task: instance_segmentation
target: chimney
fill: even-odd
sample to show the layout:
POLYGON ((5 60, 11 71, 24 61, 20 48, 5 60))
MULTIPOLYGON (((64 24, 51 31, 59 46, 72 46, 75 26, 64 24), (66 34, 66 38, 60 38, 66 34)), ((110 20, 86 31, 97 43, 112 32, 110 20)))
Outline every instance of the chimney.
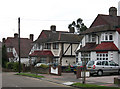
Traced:
POLYGON ((14 35, 14 38, 18 38, 18 34, 16 32, 14 35))
POLYGON ((4 39, 3 37, 2 42, 5 43, 5 38, 4 39))
POLYGON ((69 30, 70 33, 74 33, 75 31, 74 27, 70 27, 69 30))
POLYGON ((113 16, 117 16, 117 8, 115 7, 110 7, 109 11, 109 15, 113 16))
POLYGON ((56 26, 55 25, 51 25, 50 30, 52 31, 56 31, 56 26))
POLYGON ((32 35, 31 33, 29 36, 29 40, 30 38, 33 42, 34 37, 33 33, 32 35))

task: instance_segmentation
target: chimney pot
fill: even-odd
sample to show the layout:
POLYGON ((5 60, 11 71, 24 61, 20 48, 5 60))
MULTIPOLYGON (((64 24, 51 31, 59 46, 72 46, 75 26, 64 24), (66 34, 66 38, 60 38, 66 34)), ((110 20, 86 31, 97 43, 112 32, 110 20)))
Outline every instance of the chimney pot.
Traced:
POLYGON ((51 25, 50 30, 52 31, 56 31, 56 26, 55 25, 51 25))
POLYGON ((30 33, 29 37, 33 42, 34 37, 34 36, 35 35, 31 34, 30 33))
POLYGON ((70 27, 69 30, 70 33, 74 33, 75 31, 74 27, 70 27))
POLYGON ((14 38, 18 38, 18 34, 16 32, 14 35, 14 38))
POLYGON ((2 41, 4 44, 6 39, 4 38, 3 38, 2 41))
POLYGON ((109 10, 109 15, 113 16, 117 16, 117 8, 115 7, 110 7, 109 10))

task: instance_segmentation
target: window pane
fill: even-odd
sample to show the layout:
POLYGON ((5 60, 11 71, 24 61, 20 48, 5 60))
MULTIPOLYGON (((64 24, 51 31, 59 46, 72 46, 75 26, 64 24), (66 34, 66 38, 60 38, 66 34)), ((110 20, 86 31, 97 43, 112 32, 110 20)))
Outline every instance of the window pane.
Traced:
POLYGON ((113 35, 109 35, 109 40, 113 40, 113 35))

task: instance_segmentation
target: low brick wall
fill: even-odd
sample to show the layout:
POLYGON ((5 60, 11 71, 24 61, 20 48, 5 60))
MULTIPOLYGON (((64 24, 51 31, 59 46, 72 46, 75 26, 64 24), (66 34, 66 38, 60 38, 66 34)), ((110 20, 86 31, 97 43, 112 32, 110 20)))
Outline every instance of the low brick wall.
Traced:
POLYGON ((115 79, 114 77, 114 84, 116 84, 120 85, 120 77, 116 77, 115 79))
POLYGON ((15 70, 11 69, 2 68, 2 72, 15 72, 13 71, 15 70))
POLYGON ((36 67, 38 68, 32 67, 31 72, 34 73, 40 73, 45 74, 49 74, 49 68, 44 68, 36 67))

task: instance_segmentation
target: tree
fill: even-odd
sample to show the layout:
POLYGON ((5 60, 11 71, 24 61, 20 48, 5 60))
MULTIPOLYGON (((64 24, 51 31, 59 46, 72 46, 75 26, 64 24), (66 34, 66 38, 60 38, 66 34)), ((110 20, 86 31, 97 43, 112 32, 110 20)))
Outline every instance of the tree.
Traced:
POLYGON ((6 47, 4 44, 2 47, 2 67, 6 67, 6 63, 8 62, 7 54, 6 47))
POLYGON ((73 21, 70 25, 69 23, 68 28, 69 30, 72 26, 73 27, 77 30, 77 34, 78 32, 79 34, 87 29, 87 28, 84 24, 82 19, 80 18, 79 18, 75 21, 77 22, 73 21))

